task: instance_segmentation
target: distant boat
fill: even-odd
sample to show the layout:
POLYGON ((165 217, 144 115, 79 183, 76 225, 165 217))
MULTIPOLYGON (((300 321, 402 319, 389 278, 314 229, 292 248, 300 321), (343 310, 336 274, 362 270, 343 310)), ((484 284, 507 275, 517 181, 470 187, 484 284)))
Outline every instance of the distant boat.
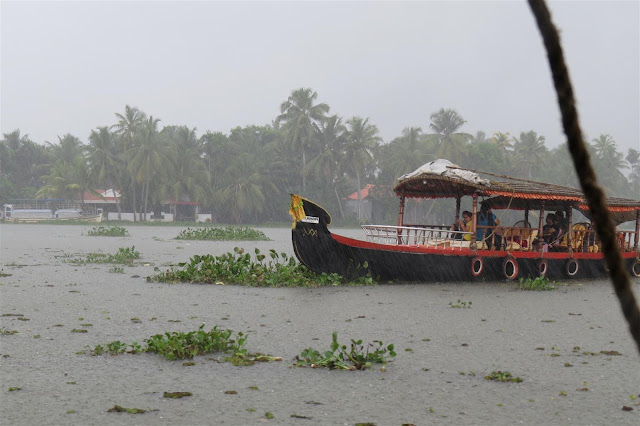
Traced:
MULTIPOLYGON (((382 280, 421 281, 444 281, 478 279, 515 279, 520 277, 589 278, 606 276, 606 268, 599 238, 589 222, 573 223, 573 212, 577 211, 590 218, 588 206, 581 191, 577 189, 460 168, 444 159, 426 164, 412 173, 402 176, 394 189, 400 200, 397 226, 364 225, 365 240, 353 239, 331 233, 327 227, 331 222, 329 212, 313 202, 292 193, 290 213, 293 218, 292 240, 294 252, 299 261, 317 273, 336 273, 350 278, 368 274, 382 280), (455 200, 455 218, 460 217, 460 199, 470 196, 472 203, 471 231, 453 231, 450 226, 404 224, 404 207, 406 198, 449 198, 455 200), (510 226, 479 225, 479 204, 495 209, 524 211, 523 219, 510 226), (551 239, 543 237, 545 212, 563 211, 566 215, 564 230, 551 239), (529 210, 539 211, 539 222, 532 227, 529 221, 529 210), (481 175, 496 177, 501 180, 484 179, 481 175)), ((635 230, 617 230, 618 243, 626 266, 632 277, 640 277, 640 201, 618 198, 608 198, 608 207, 615 224, 635 220, 635 230)))
POLYGON ((34 200, 16 200, 4 205, 4 215, 3 217, 5 222, 25 223, 33 223, 47 221, 71 221, 94 222, 98 223, 102 221, 102 209, 92 210, 85 210, 78 204, 74 203, 70 203, 63 199, 38 199, 34 200))

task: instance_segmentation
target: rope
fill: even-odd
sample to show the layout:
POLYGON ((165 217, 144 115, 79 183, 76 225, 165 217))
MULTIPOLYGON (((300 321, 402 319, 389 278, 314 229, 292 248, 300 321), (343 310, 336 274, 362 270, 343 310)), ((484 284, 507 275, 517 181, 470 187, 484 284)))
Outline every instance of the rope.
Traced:
POLYGON ((563 127, 568 139, 568 145, 579 180, 582 189, 588 202, 597 233, 600 237, 606 262, 609 268, 613 286, 621 306, 622 311, 629 325, 630 332, 640 352, 640 314, 621 255, 616 242, 614 225, 607 210, 604 192, 598 184, 596 176, 590 162, 590 157, 586 149, 579 123, 572 87, 564 59, 558 33, 551 20, 551 16, 544 0, 529 0, 530 7, 535 17, 544 42, 547 53, 562 116, 563 127))

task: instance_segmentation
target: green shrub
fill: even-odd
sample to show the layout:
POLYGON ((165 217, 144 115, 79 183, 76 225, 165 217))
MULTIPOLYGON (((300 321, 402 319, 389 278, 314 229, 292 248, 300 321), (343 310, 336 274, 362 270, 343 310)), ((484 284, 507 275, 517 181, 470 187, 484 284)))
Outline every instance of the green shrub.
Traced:
POLYGON ((552 285, 549 279, 545 277, 538 277, 534 279, 529 277, 525 278, 520 278, 518 288, 522 290, 541 291, 547 291, 554 290, 557 288, 553 285, 552 285))
POLYGON ((148 282, 160 282, 175 283, 180 282, 225 284, 230 283, 250 286, 271 287, 289 286, 294 287, 304 287, 324 285, 363 284, 374 284, 373 279, 368 275, 349 281, 337 274, 316 274, 284 253, 279 254, 273 249, 269 250, 269 259, 256 248, 254 259, 242 249, 235 247, 233 253, 228 253, 218 256, 209 255, 195 256, 191 258, 189 263, 181 263, 177 266, 183 269, 173 269, 162 272, 157 268, 158 274, 147 277, 148 282))
POLYGON ((123 248, 119 248, 117 253, 113 254, 95 253, 89 253, 85 259, 72 259, 67 262, 77 264, 92 263, 99 263, 122 264, 132 265, 134 260, 140 258, 140 253, 136 251, 134 245, 130 248, 127 247, 123 248))
POLYGON ((235 227, 230 226, 223 228, 213 227, 193 229, 191 228, 181 231, 175 239, 186 240, 195 240, 236 241, 267 241, 270 239, 261 231, 246 227, 235 227))
POLYGON ((96 226, 86 233, 89 236, 129 236, 128 231, 124 227, 118 226, 96 226))
POLYGON ((519 383, 523 381, 520 377, 513 377, 511 373, 507 371, 492 371, 489 375, 485 376, 485 380, 503 382, 512 382, 519 383))
POLYGON ((384 363, 388 362, 388 357, 392 358, 396 356, 393 343, 386 346, 380 341, 375 341, 366 345, 366 349, 361 340, 357 340, 351 339, 351 344, 349 348, 347 345, 340 345, 337 340, 337 332, 333 332, 330 350, 326 351, 322 354, 318 351, 312 348, 305 349, 296 359, 295 365, 300 366, 323 367, 331 369, 363 370, 370 367, 372 363, 384 363))

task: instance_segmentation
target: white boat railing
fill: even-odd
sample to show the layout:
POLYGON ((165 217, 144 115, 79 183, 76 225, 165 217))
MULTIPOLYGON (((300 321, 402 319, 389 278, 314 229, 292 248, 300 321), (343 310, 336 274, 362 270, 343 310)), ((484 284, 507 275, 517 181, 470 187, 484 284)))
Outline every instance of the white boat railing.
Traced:
POLYGON ((468 248, 470 241, 464 239, 464 235, 471 235, 471 232, 453 231, 445 227, 423 227, 401 226, 367 225, 362 226, 365 233, 366 241, 375 243, 393 245, 423 245, 429 247, 452 248, 468 248))

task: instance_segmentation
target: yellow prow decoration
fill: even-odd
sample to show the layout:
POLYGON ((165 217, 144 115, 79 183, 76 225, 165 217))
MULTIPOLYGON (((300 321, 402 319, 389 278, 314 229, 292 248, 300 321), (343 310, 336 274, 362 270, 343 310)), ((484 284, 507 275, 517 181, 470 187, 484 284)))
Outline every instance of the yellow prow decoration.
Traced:
POLYGON ((301 197, 297 195, 291 194, 291 200, 289 212, 293 219, 293 225, 295 228, 295 223, 305 218, 306 216, 303 206, 303 202, 301 197))

